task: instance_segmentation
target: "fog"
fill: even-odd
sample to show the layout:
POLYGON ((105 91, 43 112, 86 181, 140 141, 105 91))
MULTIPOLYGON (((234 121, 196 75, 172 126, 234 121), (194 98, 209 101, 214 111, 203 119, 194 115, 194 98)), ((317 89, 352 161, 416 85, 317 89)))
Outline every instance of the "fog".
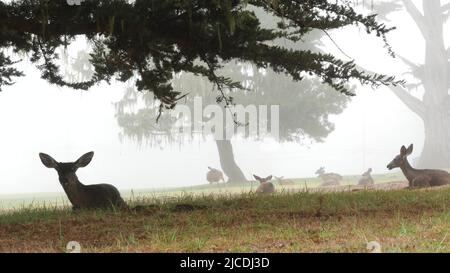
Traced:
MULTIPOLYGON (((89 150, 96 152, 90 165, 76 172, 81 182, 88 184, 108 182, 123 190, 186 186, 206 184, 207 165, 220 168, 219 156, 213 139, 205 141, 194 141, 189 145, 179 146, 151 147, 144 144, 140 145, 126 138, 119 138, 120 129, 117 122, 114 103, 121 99, 127 85, 119 82, 98 85, 87 91, 80 91, 54 86, 41 79, 36 68, 26 61, 18 65, 27 75, 16 80, 16 84, 4 88, 0 95, 0 194, 47 192, 62 192, 56 172, 43 166, 38 156, 38 152, 45 152, 61 162, 74 161, 89 150)), ((232 139, 236 161, 248 179, 253 173, 267 175, 271 174, 294 178, 315 176, 314 172, 321 166, 325 166, 327 170, 344 174, 360 174, 370 167, 377 173, 387 173, 386 164, 398 153, 400 146, 414 143, 415 149, 412 159, 419 156, 424 142, 424 130, 422 121, 411 111, 386 86, 375 89, 358 85, 356 94, 342 114, 331 116, 336 128, 322 143, 277 143, 271 139, 261 142, 238 139, 232 139)), ((408 81, 407 68, 399 58, 394 59, 388 56, 381 40, 355 28, 347 28, 331 32, 333 39, 345 53, 355 59, 358 65, 375 72, 403 77, 408 81)), ((390 15, 391 23, 398 28, 387 36, 395 52, 417 63, 424 63, 424 40, 411 18, 403 10, 390 15)), ((345 60, 347 59, 326 36, 323 49, 345 60)), ((449 28, 446 24, 446 45, 449 45, 449 28)), ((419 96, 423 90, 419 87, 413 94, 419 96)), ((422 1, 413 1, 420 8, 422 1)))

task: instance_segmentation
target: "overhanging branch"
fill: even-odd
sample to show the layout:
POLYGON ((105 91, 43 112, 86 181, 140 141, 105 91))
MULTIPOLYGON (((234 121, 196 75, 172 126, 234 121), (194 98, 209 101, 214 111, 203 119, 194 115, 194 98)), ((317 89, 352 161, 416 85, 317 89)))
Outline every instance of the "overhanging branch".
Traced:
POLYGON ((389 86, 389 87, 398 98, 411 110, 415 113, 422 118, 424 118, 426 113, 425 108, 425 107, 422 101, 412 95, 403 88, 400 86, 389 86))
MULTIPOLYGON (((364 26, 367 32, 376 34, 389 46, 384 36, 394 28, 376 22, 375 15, 363 16, 347 5, 334 4, 327 0, 290 0, 206 1, 202 0, 182 1, 171 0, 163 1, 112 1, 92 0, 77 6, 69 6, 63 1, 16 0, 9 3, 0 2, 0 48, 12 47, 15 51, 31 53, 30 61, 38 65, 44 79, 57 85, 86 89, 95 83, 108 82, 114 79, 124 82, 136 74, 140 76, 135 83, 138 90, 152 92, 167 108, 173 108, 181 93, 173 88, 171 81, 175 73, 188 72, 198 76, 211 77, 210 71, 194 64, 196 60, 212 64, 214 69, 219 69, 221 64, 235 60, 252 63, 259 68, 271 67, 274 72, 288 75, 295 81, 300 81, 306 76, 316 76, 343 94, 352 95, 347 82, 357 78, 362 84, 374 86, 403 84, 393 77, 379 74, 369 75, 355 68, 354 62, 345 62, 336 58, 332 54, 316 53, 310 50, 300 48, 294 49, 273 45, 276 40, 283 38, 300 43, 305 35, 314 29, 330 30, 350 25, 364 26), (54 51, 61 46, 66 47, 73 43, 80 34, 95 45, 89 59, 95 70, 91 81, 80 83, 67 83, 61 74, 58 63, 59 57, 54 51), (265 28, 259 18, 244 6, 249 3, 262 8, 276 18, 285 19, 287 23, 265 28)), ((220 83, 227 87, 240 87, 230 77, 220 77, 220 83)))
MULTIPOLYGON (((424 118, 426 113, 426 109, 424 103, 419 99, 415 97, 405 90, 405 88, 400 85, 389 85, 390 90, 412 111, 422 118, 424 118)), ((362 68, 364 67, 358 66, 358 68, 372 74, 375 72, 362 68)))
POLYGON ((446 3, 448 4, 443 5, 441 8, 442 13, 444 13, 448 11, 450 11, 450 3, 446 3))
POLYGON ((410 60, 405 57, 402 56, 398 54, 397 55, 404 63, 410 67, 413 71, 418 69, 421 67, 410 60))

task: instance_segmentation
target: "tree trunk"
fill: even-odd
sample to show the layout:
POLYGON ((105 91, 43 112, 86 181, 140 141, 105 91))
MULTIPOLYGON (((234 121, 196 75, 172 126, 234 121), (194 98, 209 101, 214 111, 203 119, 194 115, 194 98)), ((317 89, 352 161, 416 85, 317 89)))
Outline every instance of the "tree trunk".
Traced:
POLYGON ((425 142, 423 150, 418 163, 418 168, 432 168, 445 169, 450 167, 450 114, 446 115, 435 110, 434 109, 424 121, 425 129, 425 142))
POLYGON ((417 164, 419 168, 450 168, 450 97, 449 93, 450 81, 449 77, 450 71, 449 59, 450 57, 450 48, 446 50, 444 39, 444 33, 443 29, 445 22, 443 11, 443 7, 440 0, 422 0, 423 14, 417 8, 410 0, 405 0, 404 2, 406 9, 416 24, 424 38, 426 47, 425 56, 425 61, 423 68, 415 65, 411 62, 407 62, 415 71, 418 78, 422 82, 425 92, 422 100, 417 99, 406 92, 396 89, 394 91, 405 104, 413 111, 420 116, 424 123, 425 133, 425 139, 424 148, 417 164))
POLYGON ((216 144, 218 149, 220 159, 221 167, 223 171, 228 178, 228 182, 246 182, 247 180, 239 167, 236 163, 234 157, 232 145, 230 140, 216 140, 216 144))
POLYGON ((422 117, 424 122, 425 132, 425 139, 424 148, 419 162, 418 167, 423 168, 450 168, 450 108, 448 91, 449 87, 448 70, 449 72, 447 51, 444 44, 443 28, 444 22, 442 14, 440 0, 423 0, 424 18, 423 27, 428 30, 424 36, 426 45, 424 72, 424 77, 423 82, 425 90, 423 101, 425 108, 425 113, 422 117))

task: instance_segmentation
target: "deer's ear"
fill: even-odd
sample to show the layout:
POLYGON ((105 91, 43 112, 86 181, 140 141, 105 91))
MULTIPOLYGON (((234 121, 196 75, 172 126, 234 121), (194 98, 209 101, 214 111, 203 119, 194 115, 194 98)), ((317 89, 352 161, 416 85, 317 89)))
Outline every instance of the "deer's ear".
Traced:
POLYGON ((259 176, 255 175, 252 176, 257 180, 260 181, 261 179, 259 176))
POLYGON ((76 166, 80 168, 82 167, 86 167, 91 161, 94 155, 94 152, 89 152, 80 157, 75 163, 76 166))
POLYGON ((405 156, 406 154, 407 156, 411 154, 412 154, 413 150, 413 144, 411 144, 406 150, 405 156))
POLYGON ((407 154, 406 153, 406 149, 407 150, 405 146, 402 146, 400 150, 400 154, 403 155, 407 154))
POLYGON ((43 165, 47 167, 48 168, 55 168, 58 164, 52 157, 44 153, 40 153, 39 156, 43 165))
POLYGON ((272 175, 271 175, 265 178, 267 179, 264 180, 268 181, 272 180, 272 175))

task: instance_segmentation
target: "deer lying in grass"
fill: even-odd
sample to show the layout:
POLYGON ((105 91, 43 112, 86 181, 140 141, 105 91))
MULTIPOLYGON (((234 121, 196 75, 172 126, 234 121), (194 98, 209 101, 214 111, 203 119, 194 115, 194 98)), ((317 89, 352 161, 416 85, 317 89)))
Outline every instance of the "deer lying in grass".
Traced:
POLYGON ((339 186, 343 178, 341 175, 334 173, 325 173, 325 169, 326 168, 322 167, 321 168, 317 170, 315 174, 316 174, 321 178, 323 182, 321 185, 322 186, 339 186))
POLYGON ((279 177, 275 176, 275 178, 276 178, 279 185, 287 186, 291 185, 295 185, 295 184, 292 180, 288 179, 284 179, 284 176, 279 177))
POLYGON ((387 167, 390 170, 399 167, 407 179, 409 183, 409 188, 418 188, 439 186, 448 185, 450 184, 450 175, 448 172, 441 170, 422 170, 414 169, 410 164, 406 158, 413 152, 413 143, 407 148, 404 146, 401 147, 400 152, 387 167))
POLYGON ((363 186, 369 186, 374 185, 374 181, 371 175, 372 169, 373 168, 369 168, 366 172, 362 174, 362 176, 359 181, 358 184, 358 185, 363 186))
POLYGON ((209 171, 207 173, 206 178, 208 182, 212 184, 213 183, 218 183, 221 181, 225 182, 223 175, 223 174, 220 170, 210 167, 208 167, 209 171))
POLYGON ((82 209, 104 209, 108 208, 127 209, 129 208, 120 195, 119 191, 113 185, 107 184, 84 185, 79 180, 76 174, 78 168, 86 167, 92 160, 94 152, 89 152, 80 157, 77 161, 69 163, 62 163, 58 162, 48 155, 43 153, 39 154, 42 163, 48 168, 53 168, 58 172, 59 180, 68 198, 73 206, 73 210, 82 209))
POLYGON ((270 182, 268 181, 272 180, 272 175, 269 176, 265 178, 262 178, 256 175, 253 175, 256 180, 260 182, 260 184, 258 188, 256 189, 256 193, 273 193, 275 192, 275 188, 273 184, 270 182))

